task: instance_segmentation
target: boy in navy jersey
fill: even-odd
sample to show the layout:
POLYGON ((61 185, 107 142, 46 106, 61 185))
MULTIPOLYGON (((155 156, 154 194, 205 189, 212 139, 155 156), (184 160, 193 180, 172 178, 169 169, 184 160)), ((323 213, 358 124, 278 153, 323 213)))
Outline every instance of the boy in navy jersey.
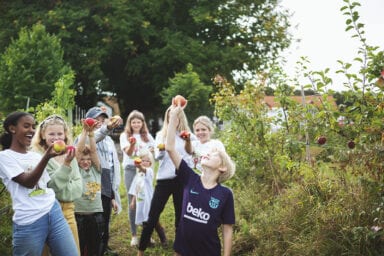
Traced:
POLYGON ((226 152, 219 149, 212 149, 210 153, 202 157, 201 163, 202 167, 202 171, 201 175, 196 174, 184 161, 176 150, 174 144, 176 131, 176 127, 179 121, 179 115, 185 107, 177 106, 172 106, 169 115, 169 125, 166 138, 166 149, 176 168, 176 172, 183 184, 183 201, 181 217, 174 244, 174 249, 177 255, 187 256, 189 255, 198 256, 200 255, 221 256, 221 248, 220 239, 218 235, 218 228, 222 225, 223 243, 223 255, 227 256, 231 255, 232 243, 233 225, 235 222, 234 201, 232 191, 228 188, 220 184, 232 177, 235 171, 235 166, 226 152))

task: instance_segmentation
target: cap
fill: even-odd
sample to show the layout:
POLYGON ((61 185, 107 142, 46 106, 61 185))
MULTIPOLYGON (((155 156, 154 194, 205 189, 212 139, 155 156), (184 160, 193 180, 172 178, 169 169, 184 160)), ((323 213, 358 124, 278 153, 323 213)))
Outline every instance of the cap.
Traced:
POLYGON ((87 118, 96 118, 101 115, 103 115, 107 118, 109 118, 108 114, 105 112, 99 107, 93 107, 91 108, 87 111, 87 112, 85 116, 87 118))

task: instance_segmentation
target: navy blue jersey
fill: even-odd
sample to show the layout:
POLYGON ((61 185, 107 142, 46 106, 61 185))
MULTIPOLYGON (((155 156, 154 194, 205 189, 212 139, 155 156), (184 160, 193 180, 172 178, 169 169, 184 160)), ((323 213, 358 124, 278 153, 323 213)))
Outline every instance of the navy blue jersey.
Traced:
POLYGON ((177 174, 183 184, 183 200, 181 220, 178 227, 174 245, 174 250, 184 256, 191 255, 196 256, 211 255, 209 256, 221 255, 221 246, 218 234, 218 229, 221 224, 235 224, 234 200, 232 191, 228 188, 219 184, 213 188, 209 189, 204 188, 199 175, 197 174, 182 160, 177 174))

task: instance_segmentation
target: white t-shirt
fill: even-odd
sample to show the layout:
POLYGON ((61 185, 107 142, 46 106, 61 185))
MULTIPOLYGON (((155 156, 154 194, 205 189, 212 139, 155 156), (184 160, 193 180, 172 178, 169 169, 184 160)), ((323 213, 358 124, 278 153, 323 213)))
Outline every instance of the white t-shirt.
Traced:
POLYGON ((154 190, 153 189, 153 178, 154 176, 152 168, 147 168, 146 173, 140 172, 136 173, 128 193, 132 195, 136 196, 136 209, 135 224, 140 226, 143 222, 147 221, 154 190))
POLYGON ((47 187, 47 184, 50 179, 48 172, 45 169, 35 188, 27 188, 12 180, 12 178, 16 177, 24 172, 32 171, 41 159, 41 155, 35 152, 19 153, 9 149, 0 152, 0 177, 11 195, 14 213, 12 221, 19 225, 28 225, 34 222, 50 211, 55 201, 55 194, 53 189, 47 187))
MULTIPOLYGON (((156 147, 155 150, 155 159, 159 161, 159 165, 156 178, 157 180, 172 179, 176 177, 176 170, 174 165, 171 159, 168 154, 165 150, 161 151, 156 147)), ((175 139, 175 147, 176 151, 180 154, 184 161, 193 169, 193 162, 192 155, 188 154, 185 149, 185 140, 180 137, 180 132, 177 132, 175 139)), ((156 145, 158 145, 165 142, 165 137, 164 139, 159 131, 156 135, 156 145)), ((190 139, 192 144, 196 138, 192 133, 190 139)))
POLYGON ((225 151, 225 147, 221 141, 214 139, 212 139, 207 142, 203 143, 202 143, 198 140, 192 141, 193 153, 193 159, 195 164, 195 168, 196 168, 201 171, 202 171, 201 162, 201 157, 208 154, 213 149, 218 149, 222 151, 225 151))
POLYGON ((123 159, 122 163, 123 167, 128 166, 135 166, 133 158, 137 155, 140 150, 144 149, 148 149, 151 147, 155 148, 155 141, 151 134, 149 133, 147 134, 149 141, 145 142, 141 139, 141 135, 139 134, 133 134, 133 137, 136 138, 135 148, 133 153, 131 157, 127 155, 123 148, 125 148, 130 146, 126 132, 125 132, 121 134, 120 135, 120 145, 121 149, 123 152, 123 159))

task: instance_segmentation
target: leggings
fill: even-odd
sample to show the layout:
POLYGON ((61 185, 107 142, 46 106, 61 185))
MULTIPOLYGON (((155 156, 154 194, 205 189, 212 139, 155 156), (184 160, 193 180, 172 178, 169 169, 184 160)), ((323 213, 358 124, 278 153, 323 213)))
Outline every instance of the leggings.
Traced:
POLYGON ((149 214, 147 222, 143 223, 143 230, 140 238, 139 249, 140 251, 144 251, 148 246, 150 242, 150 239, 156 225, 159 221, 160 216, 170 196, 172 195, 173 199, 175 215, 175 233, 180 219, 182 202, 182 198, 183 188, 181 183, 178 177, 176 177, 172 179, 161 180, 157 180, 153 196, 151 203, 149 214))

